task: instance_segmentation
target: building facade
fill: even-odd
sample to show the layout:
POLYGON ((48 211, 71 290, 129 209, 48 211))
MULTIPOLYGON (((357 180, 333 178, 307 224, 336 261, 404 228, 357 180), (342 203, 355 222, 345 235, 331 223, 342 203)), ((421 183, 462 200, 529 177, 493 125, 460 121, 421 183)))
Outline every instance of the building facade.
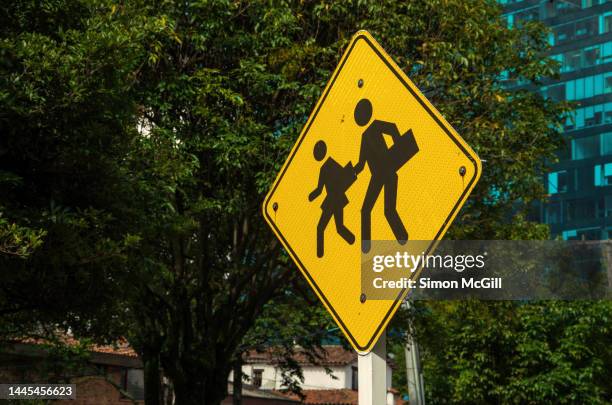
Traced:
MULTIPOLYGON (((46 401, 53 404, 90 405, 144 405, 144 379, 142 362, 123 338, 114 345, 91 347, 87 363, 64 369, 57 359, 49 358, 48 342, 36 339, 26 339, 15 342, 4 342, 0 349, 0 383, 30 383, 69 382, 75 385, 76 399, 46 401)), ((62 341, 68 347, 78 343, 74 338, 66 337, 62 341)))
MULTIPOLYGON (((70 367, 65 367, 62 361, 50 355, 49 342, 42 339, 24 339, 12 342, 4 342, 0 347, 0 382, 17 384, 30 383, 68 382, 75 385, 76 398, 68 400, 55 400, 44 402, 56 405, 66 404, 75 405, 144 405, 145 390, 143 364, 137 353, 131 348, 125 339, 120 339, 111 345, 94 345, 89 347, 87 360, 79 363, 74 362, 70 367)), ((243 405, 291 405, 306 404, 297 397, 271 390, 265 390, 258 387, 244 385, 241 396, 243 405)), ((168 379, 162 378, 163 403, 176 403, 168 379)), ((69 335, 62 335, 60 340, 66 348, 78 346, 79 342, 69 335)), ((231 382, 228 386, 229 395, 220 403, 224 405, 231 405, 233 401, 233 387, 231 382)), ((325 402, 329 405, 337 404, 325 402)))
MULTIPOLYGON (((297 350, 293 359, 302 368, 302 379, 295 378, 294 380, 301 388, 304 396, 302 403, 309 405, 348 405, 357 404, 358 394, 358 356, 356 352, 336 345, 326 345, 315 363, 303 351, 297 350)), ((279 392, 287 388, 283 379, 282 366, 283 359, 272 348, 261 351, 250 351, 244 357, 243 374, 252 386, 263 391, 279 392)), ((393 405, 403 403, 395 391, 391 389, 393 369, 388 361, 386 373, 387 399, 386 405, 393 405)), ((233 373, 229 378, 233 382, 233 373)))
MULTIPOLYGON (((560 236, 564 239, 612 239, 612 0, 501 0, 509 26, 517 26, 527 21, 539 20, 552 29, 549 39, 551 46, 550 56, 561 64, 559 79, 548 81, 540 90, 543 96, 559 100, 568 100, 576 103, 574 114, 566 119, 564 136, 567 145, 559 154, 560 161, 552 166, 550 172, 545 174, 543 180, 550 198, 539 207, 540 219, 550 225, 553 236, 560 236)), ((520 83, 509 82, 509 86, 520 86, 520 83)))

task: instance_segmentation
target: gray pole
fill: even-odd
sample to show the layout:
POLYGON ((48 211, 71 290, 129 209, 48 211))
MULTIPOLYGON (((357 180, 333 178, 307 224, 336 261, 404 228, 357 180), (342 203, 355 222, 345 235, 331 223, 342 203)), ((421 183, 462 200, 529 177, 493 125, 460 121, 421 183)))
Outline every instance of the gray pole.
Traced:
POLYGON ((423 382, 423 377, 421 372, 420 357, 418 346, 411 336, 405 347, 405 356, 409 397, 409 405, 425 405, 423 382))
MULTIPOLYGON (((405 347, 406 374, 409 396, 409 405, 425 405, 424 388, 423 378, 421 370, 419 347, 413 337, 413 331, 411 328, 408 332, 407 341, 405 347)), ((410 307, 410 301, 406 300, 404 303, 408 309, 410 307)))

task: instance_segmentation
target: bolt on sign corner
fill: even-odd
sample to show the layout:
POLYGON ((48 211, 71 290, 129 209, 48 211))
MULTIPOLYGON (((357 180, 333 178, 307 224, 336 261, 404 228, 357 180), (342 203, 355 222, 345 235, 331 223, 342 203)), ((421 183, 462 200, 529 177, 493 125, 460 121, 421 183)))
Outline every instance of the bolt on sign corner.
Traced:
POLYGON ((481 175, 480 159, 367 31, 359 31, 352 39, 263 203, 263 212, 267 222, 352 345, 358 352, 370 352, 406 295, 405 289, 393 300, 368 300, 361 287, 361 255, 368 253, 372 240, 396 240, 399 246, 407 240, 433 241, 431 245, 442 238, 481 175))

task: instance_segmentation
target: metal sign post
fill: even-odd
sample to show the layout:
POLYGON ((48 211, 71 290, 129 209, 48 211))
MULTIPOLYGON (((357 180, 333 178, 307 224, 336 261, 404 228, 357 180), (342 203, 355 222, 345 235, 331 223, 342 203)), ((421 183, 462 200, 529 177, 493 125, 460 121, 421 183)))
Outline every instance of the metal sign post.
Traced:
POLYGON ((364 355, 358 355, 358 401, 359 405, 381 405, 387 403, 387 392, 386 387, 387 377, 386 348, 386 333, 383 334, 370 352, 364 355))

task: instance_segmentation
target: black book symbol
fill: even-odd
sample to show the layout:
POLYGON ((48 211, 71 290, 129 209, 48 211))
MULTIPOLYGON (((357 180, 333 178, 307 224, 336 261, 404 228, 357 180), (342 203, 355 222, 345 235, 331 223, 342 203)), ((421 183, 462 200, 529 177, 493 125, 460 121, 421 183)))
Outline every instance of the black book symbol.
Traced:
POLYGON ((415 156, 419 149, 414 136, 412 129, 410 129, 398 138, 396 140, 393 145, 389 150, 389 165, 393 166, 395 173, 406 164, 411 158, 415 156))

